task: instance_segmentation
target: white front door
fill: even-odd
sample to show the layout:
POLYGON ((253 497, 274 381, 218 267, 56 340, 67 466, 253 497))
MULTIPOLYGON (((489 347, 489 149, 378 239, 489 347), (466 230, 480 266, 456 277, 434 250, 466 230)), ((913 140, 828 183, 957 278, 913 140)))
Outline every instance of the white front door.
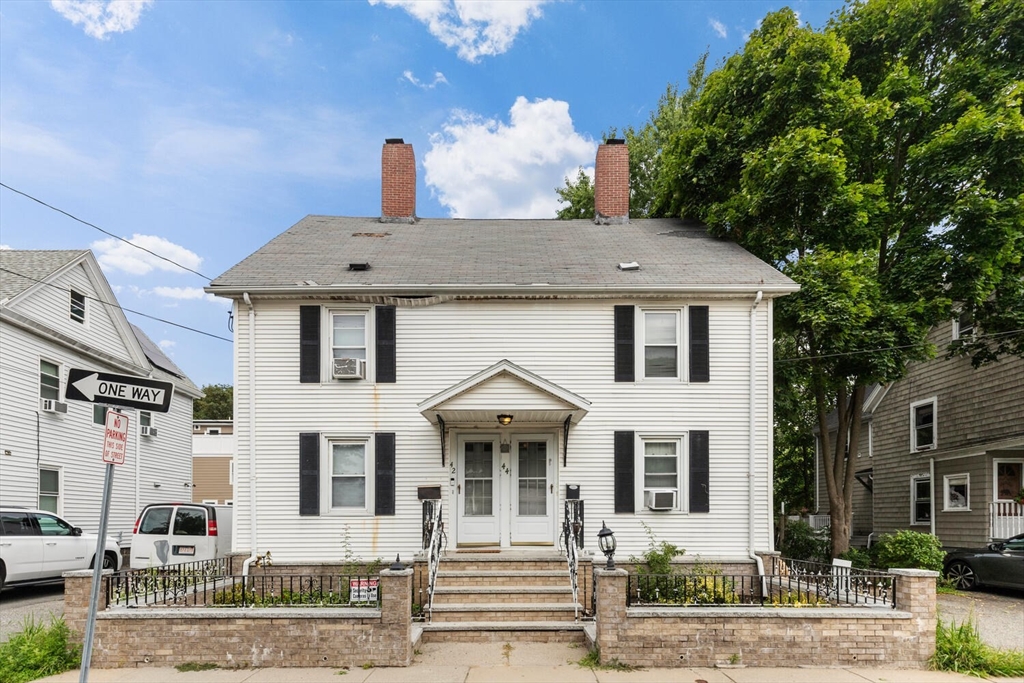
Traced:
POLYGON ((523 435, 512 437, 511 460, 511 511, 510 538, 511 544, 553 544, 554 533, 555 503, 553 474, 556 455, 553 435, 523 435))
POLYGON ((459 545, 499 545, 501 533, 499 470, 499 441, 497 436, 463 436, 458 439, 458 478, 456 495, 457 507, 457 532, 459 545))

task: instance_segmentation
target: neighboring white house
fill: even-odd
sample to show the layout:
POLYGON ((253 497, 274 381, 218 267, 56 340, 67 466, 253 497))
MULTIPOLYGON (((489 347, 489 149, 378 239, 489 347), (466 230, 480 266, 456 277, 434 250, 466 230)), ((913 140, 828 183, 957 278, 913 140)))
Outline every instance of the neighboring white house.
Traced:
POLYGON ((733 243, 710 237, 702 225, 672 219, 628 220, 628 153, 619 140, 599 147, 596 174, 597 221, 415 219, 415 162, 410 144, 390 139, 383 147, 382 218, 308 216, 212 282, 206 291, 233 299, 235 321, 236 549, 271 550, 275 559, 323 561, 355 556, 409 559, 421 547, 421 487, 440 487, 449 547, 557 546, 567 486, 575 486, 585 504, 585 543, 593 550, 602 520, 615 532, 621 558, 646 550, 650 532, 710 561, 749 561, 751 551, 772 550, 772 299, 798 290, 795 283, 733 243))
POLYGON ((92 533, 98 530, 105 468, 102 459, 105 407, 64 398, 69 367, 146 377, 175 383, 169 413, 150 413, 124 408, 131 421, 125 464, 115 467, 108 533, 129 545, 136 513, 146 503, 190 499, 192 400, 203 395, 140 329, 128 323, 93 254, 86 250, 64 251, 0 250, 0 501, 6 505, 40 507, 62 515, 92 533))

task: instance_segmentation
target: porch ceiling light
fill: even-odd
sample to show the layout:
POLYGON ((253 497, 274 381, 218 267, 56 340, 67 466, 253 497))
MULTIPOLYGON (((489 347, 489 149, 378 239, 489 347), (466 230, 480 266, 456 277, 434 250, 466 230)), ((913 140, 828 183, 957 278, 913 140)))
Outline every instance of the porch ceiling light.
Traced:
POLYGON ((513 416, 509 414, 500 414, 496 416, 498 421, 502 426, 508 426, 513 420, 513 416))
POLYGON ((602 521, 602 529, 597 533, 599 549, 606 555, 607 559, 606 570, 614 570, 615 566, 613 557, 617 546, 617 543, 613 532, 606 526, 604 521, 602 521))

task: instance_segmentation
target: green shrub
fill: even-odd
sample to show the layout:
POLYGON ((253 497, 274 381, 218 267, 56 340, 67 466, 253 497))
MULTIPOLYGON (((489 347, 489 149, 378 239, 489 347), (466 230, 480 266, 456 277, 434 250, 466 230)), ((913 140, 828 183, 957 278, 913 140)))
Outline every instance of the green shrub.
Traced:
POLYGON ((872 565, 872 557, 867 551, 851 547, 838 558, 851 561, 853 568, 860 569, 869 569, 872 565))
POLYGON ((820 535, 808 524, 802 521, 788 521, 786 527, 785 539, 780 548, 782 556, 789 559, 827 563, 831 561, 830 552, 830 543, 828 539, 820 535))
POLYGON ((26 620, 22 631, 13 635, 8 641, 0 645, 0 680, 4 683, 22 683, 57 674, 79 667, 81 661, 80 646, 69 642, 70 630, 62 618, 53 617, 48 626, 36 623, 31 618, 26 620))
POLYGON ((940 618, 936 625, 936 650, 931 660, 932 667, 937 670, 952 671, 982 677, 1008 677, 1024 675, 1024 651, 1014 650, 999 650, 988 647, 982 641, 975 624, 969 619, 958 625, 951 620, 948 625, 940 618))
POLYGON ((665 575, 677 573, 678 569, 673 567, 671 563, 674 558, 684 554, 685 550, 666 541, 656 541, 654 533, 645 523, 641 522, 649 541, 648 548, 641 557, 630 556, 628 561, 635 566, 638 575, 665 575))
POLYGON ((906 530, 901 530, 893 534, 886 534, 881 537, 875 551, 876 565, 883 569, 898 568, 924 569, 941 572, 945 553, 938 538, 930 534, 906 530))

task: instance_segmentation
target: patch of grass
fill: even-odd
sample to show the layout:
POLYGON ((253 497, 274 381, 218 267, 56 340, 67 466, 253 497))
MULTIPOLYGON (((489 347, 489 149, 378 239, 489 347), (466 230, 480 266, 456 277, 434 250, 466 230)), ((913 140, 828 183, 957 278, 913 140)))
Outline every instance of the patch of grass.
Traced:
POLYGON ((510 665, 510 656, 514 648, 508 641, 503 645, 502 652, 506 665, 510 665))
POLYGON ((366 662, 361 665, 361 669, 368 670, 374 668, 374 664, 370 662, 366 662))
POLYGON ((962 594, 956 588, 952 581, 944 577, 940 577, 937 581, 936 586, 936 594, 946 594, 953 595, 962 594))
POLYGON ((338 671, 337 671, 335 675, 347 675, 348 671, 347 669, 342 669, 338 671))
POLYGON ((211 662, 187 662, 175 666, 176 670, 180 672, 208 671, 221 668, 220 666, 211 662))
POLYGON ((736 665, 740 663, 741 659, 740 655, 737 653, 733 653, 729 659, 729 664, 736 665))
POLYGON ((972 619, 968 619, 957 625, 952 619, 947 625, 942 619, 938 619, 936 627, 936 651, 931 660, 932 667, 937 670, 950 671, 981 677, 1007 677, 1024 675, 1024 651, 1014 650, 998 650, 984 644, 972 619))
POLYGON ((599 670, 612 671, 621 671, 625 672, 641 670, 641 667, 637 667, 622 663, 615 659, 605 663, 601 663, 599 648, 595 648, 590 651, 576 663, 579 667, 599 670))
POLYGON ((69 643, 70 630, 62 618, 53 617, 48 626, 37 623, 31 618, 25 620, 22 631, 13 635, 7 642, 0 644, 0 681, 7 683, 22 683, 54 675, 79 667, 81 663, 80 645, 69 643))

